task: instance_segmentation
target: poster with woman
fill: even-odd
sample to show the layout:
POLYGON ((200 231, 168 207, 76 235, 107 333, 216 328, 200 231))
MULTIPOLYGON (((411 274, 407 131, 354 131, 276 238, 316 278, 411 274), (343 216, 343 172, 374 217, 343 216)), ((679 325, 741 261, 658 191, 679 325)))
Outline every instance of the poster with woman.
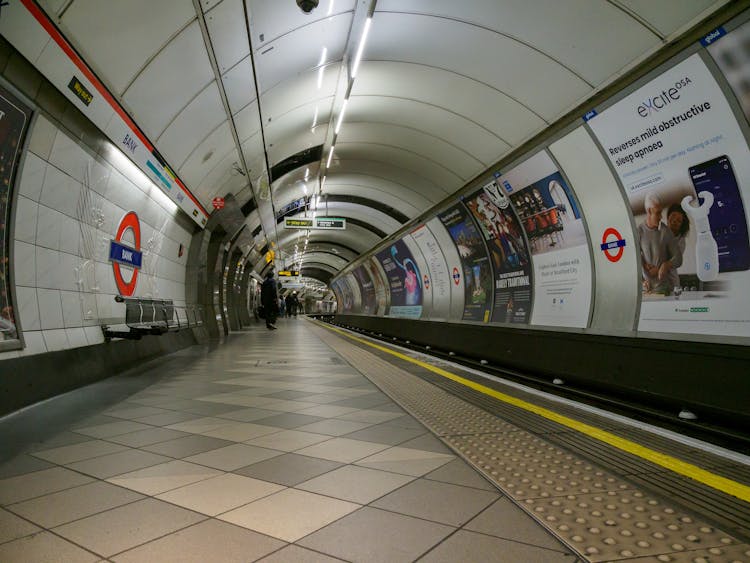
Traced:
POLYGON ((592 281, 592 269, 587 237, 581 212, 571 189, 550 156, 543 150, 497 178, 497 182, 508 196, 529 241, 533 265, 534 298, 531 324, 549 326, 564 326, 582 328, 587 326, 590 313, 592 281))
POLYGON ((397 240, 386 249, 378 253, 377 257, 387 276, 390 289, 390 309, 387 316, 409 318, 420 318, 422 311, 422 276, 412 255, 403 240, 397 240))
POLYGON ((532 299, 530 254, 519 222, 510 206, 510 202, 498 185, 493 181, 465 199, 464 202, 479 226, 489 249, 494 277, 494 300, 491 321, 507 323, 527 323, 531 312, 532 299))
MULTIPOLYGON (((447 230, 457 249, 462 265, 465 292, 464 307, 462 320, 482 321, 488 322, 492 309, 492 271, 490 263, 482 236, 463 204, 456 204, 437 216, 447 230)), ((452 276, 460 276, 461 272, 453 271, 452 276)))

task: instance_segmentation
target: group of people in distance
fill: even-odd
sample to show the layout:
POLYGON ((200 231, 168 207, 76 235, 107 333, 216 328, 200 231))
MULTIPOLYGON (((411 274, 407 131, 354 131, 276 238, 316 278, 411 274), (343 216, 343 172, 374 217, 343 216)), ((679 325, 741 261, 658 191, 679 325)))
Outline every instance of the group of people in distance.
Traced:
POLYGON ((679 275, 677 269, 682 266, 687 234, 690 227, 687 214, 678 203, 672 205, 667 209, 666 222, 662 220, 664 205, 658 195, 650 192, 645 199, 646 218, 637 228, 640 243, 643 277, 643 290, 648 293, 660 293, 666 295, 670 295, 676 287, 680 287, 679 275))
POLYGON ((274 277, 274 270, 271 269, 266 273, 266 277, 261 286, 261 305, 263 314, 259 316, 265 319, 266 327, 270 330, 278 329, 275 324, 279 314, 286 314, 286 317, 297 316, 298 311, 302 308, 296 291, 289 293, 283 300, 278 297, 277 283, 274 277))

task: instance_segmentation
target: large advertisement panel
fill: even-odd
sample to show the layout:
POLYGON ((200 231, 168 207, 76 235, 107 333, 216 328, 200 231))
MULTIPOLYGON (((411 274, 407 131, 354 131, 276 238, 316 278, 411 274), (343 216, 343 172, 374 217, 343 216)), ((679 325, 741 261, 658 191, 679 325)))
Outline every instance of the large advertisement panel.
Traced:
POLYGON ((476 220, 482 232, 492 259, 491 263, 494 275, 494 296, 492 322, 516 323, 527 323, 531 313, 532 298, 530 254, 520 225, 510 205, 510 201, 496 182, 492 181, 481 189, 466 198, 464 202, 476 220))
POLYGON ((431 291, 432 299, 432 309, 431 318, 447 318, 450 313, 450 277, 443 254, 437 241, 427 226, 423 224, 411 232, 412 237, 420 249, 427 263, 428 272, 423 273, 423 285, 426 293, 431 291))
POLYGON ((377 256, 387 276, 390 290, 390 307, 388 317, 420 318, 422 311, 422 275, 412 255, 403 240, 397 240, 386 249, 378 253, 377 256))
POLYGON ((359 265, 353 272, 354 277, 358 284, 361 295, 361 308, 360 313, 366 315, 378 315, 378 304, 373 281, 371 279, 369 274, 363 265, 359 265))
POLYGON ((389 307, 389 301, 390 293, 386 286, 381 268, 374 256, 372 256, 362 265, 366 269, 373 284, 377 302, 376 315, 383 316, 387 314, 389 307))
POLYGON ((23 105, 4 89, 0 87, 0 342, 7 340, 18 340, 18 331, 16 325, 16 316, 11 299, 9 250, 10 236, 9 222, 10 216, 11 190, 14 182, 15 172, 21 149, 23 137, 31 116, 31 111, 23 105))
POLYGON ((695 54, 676 65, 592 119, 589 123, 623 184, 637 227, 642 275, 642 300, 639 329, 650 331, 732 335, 750 335, 750 300, 746 297, 750 284, 750 252, 746 201, 750 195, 750 151, 733 113, 720 88, 699 55, 695 54))
POLYGON ((581 212, 571 189, 551 158, 546 152, 540 152, 498 178, 497 182, 507 194, 519 218, 530 244, 533 265, 534 297, 531 323, 536 325, 581 327, 587 327, 591 304, 592 272, 587 238, 581 212))
POLYGON ((750 121, 750 23, 749 21, 725 35, 719 35, 724 29, 711 35, 711 42, 706 48, 714 59, 735 95, 747 119, 750 121))
POLYGON ((493 274, 482 236, 465 207, 459 203, 449 208, 438 216, 450 235, 457 249, 461 262, 463 272, 452 272, 453 276, 462 275, 465 290, 464 307, 462 320, 482 321, 487 322, 491 313, 493 294, 493 274))

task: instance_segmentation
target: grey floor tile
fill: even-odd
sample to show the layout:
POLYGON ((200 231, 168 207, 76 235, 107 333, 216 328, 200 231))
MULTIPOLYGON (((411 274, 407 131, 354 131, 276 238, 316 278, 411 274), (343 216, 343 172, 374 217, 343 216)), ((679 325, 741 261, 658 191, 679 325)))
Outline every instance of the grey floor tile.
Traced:
POLYGON ((238 474, 288 486, 292 486, 340 467, 342 463, 296 454, 285 454, 280 456, 239 469, 233 472, 238 474))
POLYGON ((0 479, 3 479, 54 467, 54 464, 48 462, 27 454, 21 454, 1 464, 0 465, 0 479))
POLYGON ((9 506, 8 509, 44 528, 51 528, 85 517, 142 499, 142 495, 105 482, 98 481, 9 506))
POLYGON ((30 444, 26 451, 29 452, 33 452, 55 448, 90 441, 90 437, 68 431, 64 431, 41 441, 30 444))
POLYGON ((55 528, 54 532, 74 542, 103 556, 108 557, 189 526, 205 519, 203 515, 154 499, 145 499, 140 501, 117 508, 55 528))
POLYGON ((141 449, 155 453, 175 458, 182 458, 233 444, 234 442, 206 436, 193 435, 142 447, 141 449))
POLYGON ((370 396, 345 399, 331 403, 337 406, 351 407, 361 409, 379 409, 380 406, 384 406, 391 403, 389 397, 384 394, 377 394, 374 396, 370 396))
MULTIPOLYGON (((363 561, 389 563, 412 562, 451 533, 455 528, 372 508, 365 507, 298 541, 298 544, 348 561, 363 561)), ((459 558, 455 561, 471 561, 459 558)))
POLYGON ((456 456, 395 446, 359 460, 356 464, 361 466, 415 476, 421 476, 432 471, 453 460, 456 456))
POLYGON ((385 404, 378 407, 378 410, 381 410, 391 412, 405 413, 404 409, 395 403, 388 403, 390 404, 385 404))
POLYGON ((35 472, 0 480, 0 505, 6 505, 30 499, 55 492, 82 485, 93 481, 93 479, 76 472, 60 467, 52 468, 35 472))
POLYGON ((344 435, 344 437, 352 439, 368 441, 384 444, 393 445, 397 445, 412 439, 425 433, 425 428, 420 429, 404 428, 383 424, 379 424, 348 434, 344 435))
POLYGON ((164 563, 242 563, 255 560, 284 546, 286 543, 228 523, 215 520, 208 520, 189 527, 116 556, 111 559, 117 563, 141 563, 146 561, 164 563))
MULTIPOLYGON (((390 420, 386 424, 387 424, 404 428, 422 429, 426 432, 427 430, 425 426, 415 419, 409 415, 405 414, 400 417, 390 420)), ((389 409, 383 409, 387 411, 389 409)))
POLYGON ((246 441, 246 444, 288 452, 295 451, 311 445, 323 442, 332 439, 331 436, 298 431, 296 430, 284 430, 280 432, 263 436, 246 441))
POLYGON ((498 498, 498 493, 421 479, 410 483, 374 502, 372 506, 408 515, 442 523, 458 527, 466 523, 498 498))
POLYGON ((569 551, 545 529, 507 498, 501 498, 465 525, 465 529, 502 538, 559 551, 569 551))
POLYGON ((240 422, 253 422, 273 416, 278 416, 280 412, 256 407, 249 407, 224 413, 217 416, 217 418, 220 418, 232 420, 240 422))
POLYGON ((66 465, 68 468, 100 479, 104 479, 124 473, 170 461, 170 457, 160 455, 136 449, 130 449, 120 452, 85 460, 66 465))
POLYGON ((93 554, 49 532, 45 532, 21 538, 1 545, 0 546, 0 561, 16 563, 36 562, 94 563, 101 561, 101 557, 93 554))
POLYGON ((500 539, 468 531, 460 530, 419 560, 422 563, 453 563, 457 561, 476 561, 498 563, 514 563, 523 562, 546 563, 572 563, 576 562, 576 557, 570 553, 566 554, 520 543, 500 539))
POLYGON ((430 433, 425 433, 425 434, 401 444, 401 447, 411 448, 439 453, 449 454, 453 453, 443 442, 430 433))
POLYGON ((169 413, 170 411, 155 407, 145 406, 130 405, 126 403, 122 403, 103 413, 112 417, 134 420, 143 417, 169 413))
POLYGON ((374 443, 348 439, 344 438, 333 438, 330 440, 298 450, 299 454, 321 458, 344 463, 351 463, 364 458, 387 448, 388 446, 374 443))
POLYGON ((189 413, 206 416, 213 416, 238 409, 236 405, 216 403, 194 400, 190 400, 187 405, 183 405, 182 408, 175 410, 179 410, 189 413))
POLYGON ((341 561, 340 559, 327 556, 314 551, 303 548, 296 545, 288 545, 288 546, 262 559, 257 563, 336 563, 341 561))
POLYGON ((128 449, 124 446, 101 440, 88 440, 88 441, 66 446, 44 450, 34 452, 33 456, 58 464, 65 464, 110 454, 128 449))
POLYGON ((38 527, 8 511, 0 509, 0 544, 36 533, 40 531, 38 527))
POLYGON ((478 471, 459 458, 425 475, 424 478, 437 481, 476 488, 494 492, 498 491, 497 487, 484 478, 478 471))
POLYGON ((367 504, 412 481, 414 477, 349 465, 348 465, 296 485, 296 488, 362 504, 367 504))
POLYGON ((324 417, 299 414, 295 413, 290 413, 280 414, 276 413, 276 415, 254 421, 259 424, 278 427, 288 429, 296 428, 324 420, 324 417))
POLYGON ((142 417, 135 421, 155 426, 165 426, 199 418, 200 415, 189 413, 185 413, 174 411, 165 412, 167 413, 142 417))
POLYGON ((265 460, 284 454, 282 451, 270 449, 239 443, 235 443, 224 447, 212 450, 188 457, 183 459, 186 461, 226 471, 232 471, 265 460))
POLYGON ((300 400, 298 399, 306 400, 305 397, 309 396, 310 393, 299 391, 280 391, 282 392, 272 393, 266 396, 273 398, 291 400, 300 400))
POLYGON ((131 447, 141 447, 190 435, 187 433, 165 428, 150 428, 146 430, 143 430, 108 438, 108 440, 113 442, 131 447))
POLYGON ((333 436, 342 436, 373 425, 371 423, 347 421, 335 419, 328 419, 310 424, 297 427, 297 430, 333 436))
POLYGON ((222 474, 222 472, 211 468, 178 460, 124 474, 108 479, 110 483, 140 492, 146 495, 154 495, 184 486, 222 474))

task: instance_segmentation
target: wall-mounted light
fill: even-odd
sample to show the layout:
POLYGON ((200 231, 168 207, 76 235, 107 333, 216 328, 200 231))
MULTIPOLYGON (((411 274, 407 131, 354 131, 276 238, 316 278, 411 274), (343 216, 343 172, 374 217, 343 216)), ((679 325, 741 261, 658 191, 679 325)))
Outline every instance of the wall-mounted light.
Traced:
POLYGON ((365 45, 369 32, 372 20, 372 17, 367 17, 364 28, 358 49, 355 58, 351 73, 351 77, 353 78, 356 76, 358 69, 363 53, 365 45))
MULTIPOLYGON (((337 123, 335 129, 335 134, 338 134, 342 125, 345 113, 348 104, 349 98, 345 98, 339 114, 337 123)), ((327 165, 330 166, 330 164, 327 165)))
POLYGON ((327 47, 323 47, 319 63, 318 80, 317 88, 321 90, 323 77, 325 67, 324 65, 326 61, 327 53, 327 47))
POLYGON ((335 146, 332 145, 330 148, 329 154, 327 159, 326 168, 330 168, 333 156, 335 146))

